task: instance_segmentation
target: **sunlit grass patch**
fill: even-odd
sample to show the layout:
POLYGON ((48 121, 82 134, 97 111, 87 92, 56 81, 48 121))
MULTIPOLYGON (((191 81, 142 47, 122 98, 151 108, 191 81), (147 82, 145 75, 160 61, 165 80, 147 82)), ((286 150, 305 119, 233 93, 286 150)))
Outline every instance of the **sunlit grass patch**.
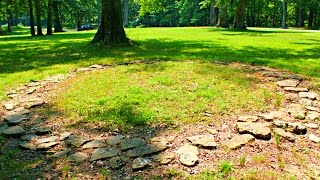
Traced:
MULTIPOLYGON (((265 98, 264 89, 261 89, 261 83, 251 73, 240 69, 217 65, 210 63, 186 62, 163 62, 152 64, 124 66, 119 66, 98 72, 79 75, 65 83, 65 92, 56 99, 55 105, 69 117, 79 117, 84 120, 104 122, 107 124, 116 124, 119 126, 135 126, 144 125, 152 123, 164 123, 169 124, 184 123, 196 123, 202 121, 208 121, 213 120, 209 117, 204 116, 205 112, 211 113, 213 118, 231 114, 237 114, 255 111, 263 111, 273 107, 265 98)), ((275 94, 275 91, 270 91, 271 96, 275 94)))

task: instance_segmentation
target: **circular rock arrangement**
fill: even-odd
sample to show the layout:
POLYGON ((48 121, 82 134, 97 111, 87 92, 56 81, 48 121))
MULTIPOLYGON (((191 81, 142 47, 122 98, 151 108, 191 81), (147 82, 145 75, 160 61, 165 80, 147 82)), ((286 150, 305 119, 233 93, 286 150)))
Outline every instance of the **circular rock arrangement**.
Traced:
POLYGON ((186 167, 195 166, 199 163, 199 149, 205 149, 213 152, 218 148, 226 148, 231 150, 238 149, 258 139, 267 142, 274 136, 278 136, 293 143, 297 136, 307 134, 310 141, 314 143, 320 143, 320 138, 316 134, 308 133, 309 129, 317 130, 320 124, 315 120, 320 120, 320 96, 315 92, 309 91, 309 88, 301 85, 303 81, 301 77, 283 72, 276 71, 265 67, 243 65, 243 67, 251 69, 271 80, 281 79, 275 83, 278 85, 278 92, 284 94, 285 100, 290 102, 279 110, 260 114, 239 116, 234 123, 234 128, 238 134, 227 133, 223 132, 219 129, 207 128, 208 132, 187 137, 179 137, 185 139, 183 144, 173 149, 172 145, 178 137, 173 136, 162 136, 150 138, 136 137, 129 137, 119 134, 105 138, 89 138, 85 134, 77 135, 72 132, 55 132, 49 127, 33 127, 28 130, 20 125, 23 122, 28 121, 34 115, 33 108, 44 105, 51 98, 42 94, 47 94, 52 84, 58 83, 75 74, 103 69, 107 67, 102 65, 93 65, 85 68, 80 68, 73 72, 66 75, 59 75, 50 77, 42 81, 35 81, 27 84, 8 93, 9 100, 2 102, 3 106, 7 111, 2 118, 4 122, 0 127, 0 133, 15 138, 20 138, 20 147, 26 149, 34 151, 38 150, 50 152, 52 148, 59 145, 61 151, 55 151, 52 158, 66 158, 68 161, 78 163, 85 161, 95 162, 107 159, 109 160, 111 169, 120 169, 131 161, 131 169, 135 171, 144 169, 151 166, 155 163, 162 165, 168 164, 176 160, 186 167))

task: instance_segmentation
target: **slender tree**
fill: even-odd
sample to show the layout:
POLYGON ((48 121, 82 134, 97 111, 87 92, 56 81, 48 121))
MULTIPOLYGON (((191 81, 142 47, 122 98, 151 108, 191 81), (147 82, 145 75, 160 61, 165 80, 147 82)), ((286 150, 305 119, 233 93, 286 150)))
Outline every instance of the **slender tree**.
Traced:
POLYGON ((219 6, 220 4, 219 14, 218 18, 217 27, 229 28, 227 27, 229 27, 228 18, 228 13, 229 1, 227 0, 221 0, 219 6))
POLYGON ((215 0, 211 0, 210 7, 210 26, 215 26, 215 0))
POLYGON ((283 0, 283 8, 282 19, 282 23, 281 27, 282 29, 286 29, 287 28, 286 24, 287 20, 287 12, 288 0, 283 0))
POLYGON ((8 9, 7 12, 7 23, 8 27, 7 30, 8 32, 12 32, 13 18, 13 17, 12 13, 10 9, 8 9))
POLYGON ((91 44, 100 43, 105 44, 103 45, 111 46, 119 44, 129 44, 129 40, 126 35, 123 26, 123 24, 121 2, 120 0, 102 0, 102 10, 101 23, 97 32, 94 38, 91 42, 91 44))
POLYGON ((52 0, 48 0, 48 4, 47 17, 47 35, 52 35, 52 0))
POLYGON ((246 10, 247 0, 239 0, 237 6, 234 22, 233 27, 234 29, 245 30, 246 28, 245 20, 246 10))
POLYGON ((62 26, 61 23, 60 12, 59 14, 58 0, 52 0, 52 7, 54 15, 54 32, 63 32, 62 26))
POLYGON ((129 7, 128 0, 123 0, 123 13, 124 11, 123 16, 123 23, 125 27, 128 27, 129 21, 129 7))
POLYGON ((35 31, 34 22, 33 7, 32 0, 29 0, 29 11, 30 23, 30 27, 31 35, 34 36, 35 36, 35 31))
POLYGON ((35 1, 36 5, 36 13, 37 29, 37 34, 38 36, 42 36, 43 35, 42 31, 41 16, 41 7, 40 0, 37 0, 35 1))

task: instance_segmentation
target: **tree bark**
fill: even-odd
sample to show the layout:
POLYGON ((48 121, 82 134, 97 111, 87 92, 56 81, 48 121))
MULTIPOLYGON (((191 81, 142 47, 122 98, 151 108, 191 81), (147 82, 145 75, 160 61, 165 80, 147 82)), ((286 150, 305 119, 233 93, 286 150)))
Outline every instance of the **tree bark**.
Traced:
POLYGON ((61 26, 61 21, 59 13, 58 3, 57 0, 53 0, 52 5, 53 12, 54 16, 54 32, 63 32, 62 25, 61 26))
POLYGON ((123 16, 124 14, 123 19, 123 21, 124 27, 128 27, 129 21, 129 11, 128 0, 123 0, 123 16))
POLYGON ((34 21, 33 9, 32 0, 29 0, 29 9, 30 23, 30 27, 31 35, 34 36, 35 36, 35 32, 34 21))
POLYGON ((36 13, 37 29, 37 34, 38 36, 42 36, 43 35, 42 31, 41 16, 41 11, 40 0, 36 0, 36 13))
POLYGON ((236 29, 241 30, 245 30, 246 28, 245 20, 246 10, 247 0, 239 0, 236 11, 234 22, 233 28, 236 29))
POLYGON ((299 8, 298 12, 299 10, 298 15, 298 27, 304 27, 304 8, 303 1, 301 0, 299 0, 299 8))
POLYGON ((47 17, 47 35, 52 35, 52 0, 48 0, 48 4, 47 17))
POLYGON ((7 17, 7 23, 8 27, 7 30, 8 32, 12 32, 13 18, 13 16, 11 10, 8 9, 7 12, 8 16, 7 17))
POLYGON ((215 0, 211 0, 210 9, 210 26, 215 26, 215 13, 216 15, 215 10, 215 0))
POLYGON ((282 23, 281 28, 283 29, 287 29, 286 20, 287 22, 287 10, 288 0, 283 0, 283 11, 282 16, 283 14, 282 19, 282 23))
POLYGON ((218 19, 217 26, 218 27, 228 28, 229 27, 228 18, 228 2, 227 2, 223 4, 222 4, 219 11, 219 15, 218 19))
POLYGON ((277 16, 276 18, 277 4, 277 0, 274 0, 273 16, 272 21, 272 26, 275 27, 276 25, 276 24, 277 18, 276 20, 277 16))
POLYGON ((314 15, 315 13, 313 8, 310 8, 309 17, 308 22, 308 26, 310 29, 313 25, 314 15))
POLYGON ((102 10, 101 23, 97 32, 94 38, 91 42, 91 44, 101 43, 107 46, 113 46, 119 44, 129 44, 129 40, 126 36, 123 26, 123 24, 121 2, 120 0, 102 0, 102 10))

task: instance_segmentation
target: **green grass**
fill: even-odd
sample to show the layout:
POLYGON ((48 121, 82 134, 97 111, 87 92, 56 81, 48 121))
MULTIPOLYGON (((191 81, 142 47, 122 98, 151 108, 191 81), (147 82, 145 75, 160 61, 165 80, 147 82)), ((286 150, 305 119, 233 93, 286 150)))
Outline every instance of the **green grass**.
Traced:
MULTIPOLYGON (((320 45, 320 33, 295 31, 296 30, 279 31, 264 29, 253 29, 243 32, 206 28, 138 28, 126 30, 129 37, 140 45, 132 47, 105 49, 106 48, 87 46, 94 35, 95 31, 83 32, 74 32, 54 34, 54 36, 32 37, 28 35, 16 35, 0 36, 0 100, 5 99, 4 92, 11 87, 16 87, 20 84, 36 79, 40 79, 52 74, 63 73, 78 67, 96 63, 111 64, 122 62, 140 60, 159 60, 184 61, 189 60, 211 62, 215 61, 236 62, 265 65, 289 70, 293 72, 317 78, 320 78, 320 53, 319 49, 320 45)), ((28 29, 24 29, 24 31, 17 34, 22 34, 28 29)))
MULTIPOLYGON (((265 98, 264 93, 265 89, 261 87, 263 83, 257 80, 252 74, 241 69, 215 65, 211 63, 185 62, 159 62, 154 64, 123 66, 119 66, 98 72, 82 74, 70 80, 63 84, 63 94, 58 96, 54 105, 68 117, 73 117, 83 119, 87 121, 98 121, 105 122, 108 127, 113 124, 120 126, 133 126, 160 123, 172 124, 179 123, 195 123, 201 121, 212 120, 204 115, 206 111, 211 113, 217 118, 224 115, 231 114, 239 114, 244 112, 261 111, 274 107, 265 98)), ((275 97, 275 90, 269 93, 275 97)))

